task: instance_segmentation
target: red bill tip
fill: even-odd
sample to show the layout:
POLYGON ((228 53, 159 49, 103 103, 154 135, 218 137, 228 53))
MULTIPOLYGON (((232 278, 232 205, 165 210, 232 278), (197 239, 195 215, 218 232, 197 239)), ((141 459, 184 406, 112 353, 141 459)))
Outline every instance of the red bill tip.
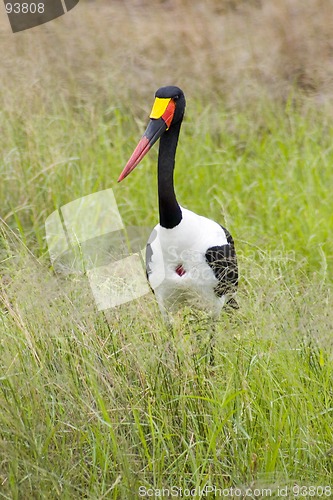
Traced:
POLYGON ((123 170, 118 178, 118 182, 121 182, 138 164, 146 154, 150 148, 150 143, 147 137, 143 136, 137 145, 135 149, 123 170))

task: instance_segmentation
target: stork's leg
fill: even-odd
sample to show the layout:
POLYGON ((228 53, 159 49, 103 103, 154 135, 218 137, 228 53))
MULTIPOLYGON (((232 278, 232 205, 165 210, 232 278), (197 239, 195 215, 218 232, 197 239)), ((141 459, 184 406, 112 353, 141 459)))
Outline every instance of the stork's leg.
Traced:
POLYGON ((216 334, 216 330, 215 323, 213 323, 210 325, 209 344, 209 364, 210 366, 214 366, 215 358, 214 350, 216 334))

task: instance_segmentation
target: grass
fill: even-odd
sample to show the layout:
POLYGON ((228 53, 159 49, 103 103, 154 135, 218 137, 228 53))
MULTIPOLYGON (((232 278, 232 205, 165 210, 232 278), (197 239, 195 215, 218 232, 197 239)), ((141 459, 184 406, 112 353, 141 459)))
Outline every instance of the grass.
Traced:
MULTIPOLYGON (((58 207, 86 195, 112 187, 125 225, 152 226, 156 223, 156 148, 124 183, 116 186, 116 179, 144 129, 155 88, 161 83, 143 60, 139 69, 134 55, 128 66, 146 86, 134 94, 132 81, 125 85, 120 48, 112 56, 114 74, 102 69, 108 49, 98 30, 96 42, 83 38, 76 62, 63 27, 72 24, 75 34, 105 21, 90 5, 82 6, 82 26, 70 16, 14 39, 3 56, 21 62, 22 77, 14 65, 2 79, 1 91, 6 97, 0 119, 1 176, 0 385, 0 498, 51 498, 128 499, 170 488, 197 489, 194 498, 204 498, 204 487, 224 488, 232 499, 231 488, 239 488, 251 499, 249 490, 271 488, 273 497, 281 487, 330 486, 333 469, 332 352, 333 205, 330 190, 333 153, 331 142, 333 127, 330 109, 305 93, 299 85, 287 87, 280 74, 284 98, 274 100, 276 84, 269 90, 259 81, 260 94, 245 93, 237 106, 234 97, 246 84, 239 69, 240 87, 232 92, 237 67, 233 65, 224 96, 213 94, 218 75, 211 71, 203 83, 196 79, 196 67, 182 82, 189 102, 177 156, 176 189, 181 204, 227 225, 235 239, 241 274, 238 312, 224 312, 216 327, 214 346, 215 365, 209 365, 209 320, 195 311, 183 310, 176 316, 173 336, 164 326, 152 296, 105 312, 98 312, 85 276, 58 276, 50 266, 45 237, 44 220, 58 207), (50 39, 62 45, 61 58, 50 45, 43 51, 43 43, 50 39), (42 68, 37 66, 27 48, 37 54, 42 68), (31 88, 30 99, 23 99, 22 88, 31 88), (95 43, 92 57, 88 46, 95 43)), ((138 17, 127 16, 141 54, 148 48, 138 35, 146 21, 137 6, 138 17)), ((200 54, 201 62, 212 47, 210 41, 218 25, 213 24, 200 54)), ((160 41, 151 50, 162 53, 164 43, 154 26, 151 37, 160 41)), ((238 27, 243 17, 229 10, 226 16, 238 27)), ((197 32, 189 29, 187 35, 196 41, 197 32)), ((115 19, 125 19, 120 6, 115 19)), ((260 25, 267 19, 268 10, 264 10, 260 25)), ((197 23, 210 20, 207 12, 197 23)), ((283 9, 273 15, 283 17, 283 9)))

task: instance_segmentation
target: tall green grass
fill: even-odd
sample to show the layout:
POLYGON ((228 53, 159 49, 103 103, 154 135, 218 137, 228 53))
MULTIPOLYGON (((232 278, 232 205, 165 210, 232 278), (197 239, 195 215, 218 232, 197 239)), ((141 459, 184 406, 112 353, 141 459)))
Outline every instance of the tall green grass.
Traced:
POLYGON ((99 113, 55 103, 53 113, 3 121, 5 133, 0 137, 3 154, 1 268, 0 495, 4 498, 138 498, 140 493, 166 488, 196 489, 198 499, 206 486, 225 488, 273 488, 297 485, 329 485, 332 474, 332 249, 332 199, 329 189, 332 159, 332 122, 328 115, 292 102, 284 107, 259 102, 243 112, 229 111, 222 101, 213 109, 190 99, 181 135, 176 169, 176 189, 181 204, 226 224, 235 237, 240 267, 239 312, 224 312, 216 326, 213 349, 216 364, 209 365, 211 322, 194 311, 182 311, 175 319, 173 336, 164 326, 152 296, 104 313, 97 312, 86 278, 56 276, 50 268, 44 234, 44 220, 55 208, 84 195, 112 186, 125 224, 153 225, 157 222, 156 152, 152 152, 141 167, 118 187, 114 182, 145 126, 144 119, 123 108, 111 108, 99 113))

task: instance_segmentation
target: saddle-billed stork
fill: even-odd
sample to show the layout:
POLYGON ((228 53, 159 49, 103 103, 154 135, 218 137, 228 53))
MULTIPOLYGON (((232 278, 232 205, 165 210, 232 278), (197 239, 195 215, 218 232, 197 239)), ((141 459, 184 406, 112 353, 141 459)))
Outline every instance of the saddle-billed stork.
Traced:
POLYGON ((238 269, 233 239, 226 229, 214 221, 194 213, 180 206, 177 201, 174 189, 174 169, 177 144, 185 109, 185 99, 183 91, 175 86, 166 86, 157 90, 147 129, 119 177, 118 182, 122 181, 139 163, 156 141, 160 138, 158 161, 158 182, 159 222, 151 233, 146 249, 146 268, 148 280, 156 296, 160 309, 167 319, 168 313, 185 300, 206 310, 214 316, 218 316, 225 303, 238 307, 233 295, 238 284, 238 269))

